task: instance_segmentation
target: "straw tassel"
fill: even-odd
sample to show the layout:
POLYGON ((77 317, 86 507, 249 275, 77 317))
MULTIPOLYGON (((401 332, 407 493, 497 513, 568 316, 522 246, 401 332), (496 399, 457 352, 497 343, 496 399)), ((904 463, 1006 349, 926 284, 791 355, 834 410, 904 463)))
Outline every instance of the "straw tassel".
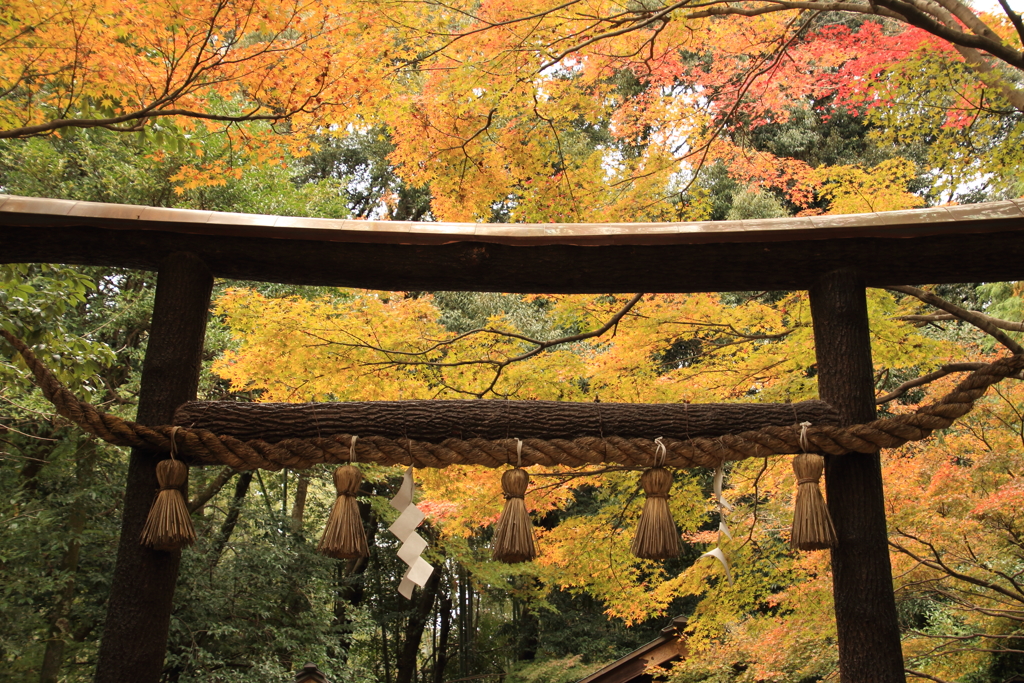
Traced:
POLYGON ((672 518, 668 503, 668 495, 673 482, 673 474, 663 467, 657 466, 647 470, 642 474, 640 482, 647 496, 630 550, 636 557, 644 559, 663 560, 678 556, 680 552, 680 536, 672 518))
POLYGON ((363 478, 358 468, 352 465, 345 465, 336 469, 333 476, 337 494, 337 498, 334 504, 323 535, 318 546, 318 551, 325 555, 339 559, 352 559, 369 557, 369 552, 366 537, 356 498, 363 478))
POLYGON ((173 451, 172 458, 157 463, 156 473, 160 489, 148 515, 141 537, 141 545, 162 551, 175 551, 195 543, 196 536, 182 491, 188 476, 188 467, 183 463, 173 458, 173 451))
POLYGON ((536 555, 532 525, 525 503, 524 497, 529 484, 529 475, 524 469, 516 468, 503 473, 501 482, 506 501, 496 529, 492 554, 493 559, 506 563, 516 563, 533 560, 536 555))
POLYGON ((836 529, 828 513, 828 507, 822 497, 818 483, 825 465, 825 459, 813 453, 803 453, 793 459, 793 471, 797 473, 797 505, 793 515, 793 533, 789 543, 795 550, 821 550, 825 548, 835 548, 839 542, 836 536, 836 529))
MULTIPOLYGON (((791 535, 791 547, 800 550, 815 550, 835 547, 838 543, 837 536, 826 504, 819 487, 819 483, 824 467, 824 457, 811 453, 802 453, 793 458, 793 468, 797 478, 798 488, 791 535)), ((805 442, 803 433, 800 442, 805 442)))

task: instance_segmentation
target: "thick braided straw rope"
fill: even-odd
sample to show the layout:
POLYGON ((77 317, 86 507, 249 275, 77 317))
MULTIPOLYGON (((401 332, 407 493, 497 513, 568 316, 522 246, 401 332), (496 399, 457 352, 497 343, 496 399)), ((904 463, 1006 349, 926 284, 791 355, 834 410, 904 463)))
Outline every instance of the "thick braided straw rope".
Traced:
MULTIPOLYGON (((891 448, 928 437, 934 430, 946 428, 969 411, 990 386, 1024 369, 1024 355, 1004 357, 971 373, 949 395, 910 414, 845 427, 811 426, 805 433, 809 451, 836 455, 849 452, 871 453, 880 448, 891 448)), ((305 468, 317 463, 348 463, 353 435, 339 434, 328 437, 283 439, 274 443, 258 440, 245 441, 201 429, 179 427, 176 436, 179 457, 195 463, 224 464, 240 470, 305 468)), ((57 412, 90 433, 114 445, 149 448, 168 453, 173 425, 147 427, 100 411, 87 402, 80 401, 56 379, 23 342, 2 329, 0 333, 20 352, 47 399, 53 403, 57 412)), ((441 468, 453 464, 470 464, 494 467, 508 465, 508 454, 516 448, 516 439, 448 439, 440 443, 358 435, 357 455, 359 462, 441 468)), ((801 453, 801 427, 795 424, 708 438, 662 440, 668 452, 662 464, 678 467, 718 467, 723 461, 801 453)), ((523 439, 522 464, 577 467, 607 463, 644 468, 655 464, 656 446, 653 440, 609 436, 568 439, 523 439)))

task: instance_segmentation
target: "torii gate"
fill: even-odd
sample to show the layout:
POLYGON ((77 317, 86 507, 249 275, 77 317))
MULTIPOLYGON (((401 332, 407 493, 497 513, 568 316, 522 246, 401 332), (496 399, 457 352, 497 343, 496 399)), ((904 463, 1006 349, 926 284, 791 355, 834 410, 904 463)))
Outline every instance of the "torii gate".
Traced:
MULTIPOLYGON (((159 272, 150 341, 144 363, 137 419, 143 425, 171 424, 176 408, 195 398, 213 277, 392 290, 448 290, 535 293, 677 292, 802 289, 810 292, 821 398, 835 408, 843 425, 873 420, 875 408, 865 286, 1024 279, 1024 200, 964 206, 857 215, 714 222, 642 224, 493 224, 415 223, 312 219, 112 205, 0 195, 0 261, 118 266, 159 272)), ((828 503, 840 542, 831 557, 842 681, 887 683, 905 680, 888 553, 880 462, 878 453, 829 456, 826 467, 828 503)), ((155 468, 159 454, 135 447, 130 459, 121 536, 96 678, 101 683, 156 683, 161 673, 180 554, 147 549, 137 543, 157 486, 155 468)))

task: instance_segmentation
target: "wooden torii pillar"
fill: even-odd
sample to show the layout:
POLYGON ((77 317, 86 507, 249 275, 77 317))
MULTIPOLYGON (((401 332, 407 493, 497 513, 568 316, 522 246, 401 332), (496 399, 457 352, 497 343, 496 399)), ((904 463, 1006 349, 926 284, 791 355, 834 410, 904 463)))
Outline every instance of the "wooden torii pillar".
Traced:
MULTIPOLYGON (((826 457, 825 477, 828 506, 837 532, 838 546, 831 550, 834 598, 841 679, 844 683, 892 683, 906 681, 888 549, 880 454, 868 455, 857 453, 826 457)), ((855 270, 839 270, 826 274, 809 290, 815 343, 819 397, 838 410, 841 425, 864 423, 875 419, 874 377, 864 280, 855 270)))
MULTIPOLYGON (((131 453, 126 484, 120 539, 95 679, 99 683, 155 683, 160 680, 164 662, 175 588, 179 570, 181 551, 168 552, 149 549, 140 544, 141 533, 157 489, 156 464, 166 456, 136 447, 131 453)), ((177 252, 167 256, 159 270, 150 334, 143 366, 137 416, 137 422, 148 425, 169 424, 178 405, 196 399, 213 279, 206 265, 192 253, 177 252)))

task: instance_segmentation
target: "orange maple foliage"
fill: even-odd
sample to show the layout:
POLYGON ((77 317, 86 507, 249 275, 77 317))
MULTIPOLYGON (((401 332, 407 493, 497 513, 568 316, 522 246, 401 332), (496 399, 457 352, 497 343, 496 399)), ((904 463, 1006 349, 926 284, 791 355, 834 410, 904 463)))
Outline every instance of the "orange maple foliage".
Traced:
MULTIPOLYGON (((84 126, 146 131, 157 143, 194 144, 197 125, 225 129, 233 138, 233 158, 261 165, 310 151, 309 133, 342 135, 371 126, 386 126, 396 146, 392 159, 407 183, 431 185, 434 216, 448 220, 487 220, 496 212, 517 221, 689 220, 705 217, 708 209, 691 185, 700 168, 720 160, 740 182, 778 189, 797 205, 807 205, 825 179, 802 163, 753 150, 743 136, 765 125, 785 123, 795 107, 808 107, 829 99, 885 117, 904 116, 889 127, 919 134, 936 129, 960 130, 962 136, 1000 137, 1001 104, 1016 88, 932 31, 889 27, 870 21, 855 29, 840 23, 815 23, 760 2, 633 8, 620 15, 616 4, 600 0, 516 3, 348 2, 197 0, 115 3, 102 0, 43 2, 12 0, 0 12, 0 137, 24 137, 84 126), (944 103, 914 114, 913 98, 893 75, 895 66, 919 75, 956 72, 956 103, 944 103), (252 120, 268 121, 269 128, 235 125, 252 120)), ((1019 33, 1008 18, 956 14, 967 32, 1006 65, 1019 69, 1019 33)), ((177 179, 185 186, 218 182, 225 168, 184 169, 177 179)), ((1017 157, 1010 150, 991 155, 1004 167, 1017 157)), ((874 5, 845 4, 843 10, 872 14, 874 5)))
POLYGON ((187 141, 197 126, 231 129, 241 152, 249 148, 257 164, 281 157, 286 147, 302 149, 304 136, 264 136, 256 145, 247 128, 230 125, 246 121, 286 122, 289 132, 312 131, 329 123, 324 117, 355 108, 366 94, 378 89, 382 76, 381 43, 365 41, 364 26, 371 22, 371 11, 364 5, 341 2, 201 0, 157 0, 138 2, 95 0, 44 2, 13 0, 0 8, 0 139, 56 133, 69 128, 100 127, 117 131, 145 131, 161 142, 172 135, 187 141))
MULTIPOLYGON (((1020 485, 1024 471, 1021 464, 1024 392, 1019 384, 999 385, 992 396, 949 430, 928 441, 909 445, 890 455, 885 467, 890 538, 898 599, 906 606, 904 651, 909 667, 944 680, 956 680, 968 671, 1012 672, 999 663, 1004 660, 1021 662, 1024 627, 1024 595, 1020 583, 1020 564, 1024 555, 1024 487, 1020 485)), ((945 381, 937 390, 949 387, 953 381, 945 381)))

